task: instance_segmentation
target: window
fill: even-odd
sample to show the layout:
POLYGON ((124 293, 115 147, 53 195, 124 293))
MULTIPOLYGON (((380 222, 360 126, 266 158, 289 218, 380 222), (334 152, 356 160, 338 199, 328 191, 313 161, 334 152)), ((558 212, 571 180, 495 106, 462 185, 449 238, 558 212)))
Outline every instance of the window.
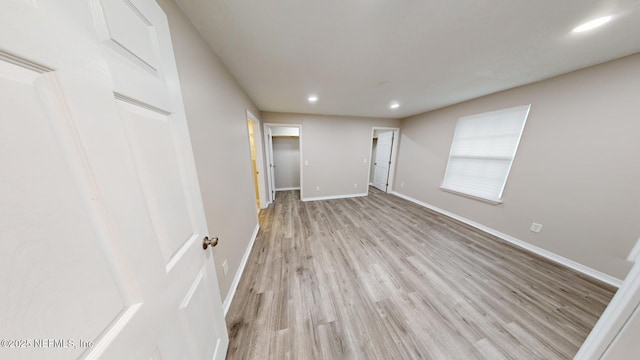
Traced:
POLYGON ((470 196, 496 204, 501 203, 502 195, 507 179, 529 111, 530 105, 511 108, 463 117, 458 120, 456 127, 444 178, 441 189, 470 196))

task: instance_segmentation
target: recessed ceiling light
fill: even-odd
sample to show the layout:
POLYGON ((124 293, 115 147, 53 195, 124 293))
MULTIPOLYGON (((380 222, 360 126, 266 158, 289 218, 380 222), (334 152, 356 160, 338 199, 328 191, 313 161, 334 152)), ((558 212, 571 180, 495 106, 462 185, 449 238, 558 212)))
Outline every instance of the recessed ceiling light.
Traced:
POLYGON ((391 103, 389 107, 392 109, 396 109, 399 108, 400 104, 396 102, 392 103, 391 103))
POLYGON ((312 95, 308 97, 308 101, 314 103, 312 102, 316 102, 318 99, 318 97, 316 95, 312 95))
POLYGON ((614 17, 610 15, 609 16, 605 16, 592 20, 580 25, 571 31, 575 33, 587 31, 598 27, 603 25, 608 22, 614 17))

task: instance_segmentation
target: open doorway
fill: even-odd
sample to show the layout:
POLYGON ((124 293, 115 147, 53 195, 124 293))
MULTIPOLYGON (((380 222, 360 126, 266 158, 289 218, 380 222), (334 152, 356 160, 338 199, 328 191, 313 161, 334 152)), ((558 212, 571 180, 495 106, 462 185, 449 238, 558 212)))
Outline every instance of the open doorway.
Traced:
POLYGON ((265 124, 265 137, 267 166, 268 192, 269 201, 272 202, 276 200, 278 191, 300 190, 301 194, 302 174, 302 169, 301 165, 302 153, 301 126, 290 124, 265 124))
POLYGON ((261 181, 261 176, 264 166, 262 152, 262 147, 261 132, 258 119, 247 109, 247 121, 249 138, 250 154, 253 177, 257 211, 266 207, 265 190, 263 181, 261 181))
POLYGON ((390 192, 393 188, 393 180, 395 172, 396 159, 399 128, 390 128, 374 127, 372 130, 371 155, 369 174, 369 185, 377 188, 385 192, 390 192))

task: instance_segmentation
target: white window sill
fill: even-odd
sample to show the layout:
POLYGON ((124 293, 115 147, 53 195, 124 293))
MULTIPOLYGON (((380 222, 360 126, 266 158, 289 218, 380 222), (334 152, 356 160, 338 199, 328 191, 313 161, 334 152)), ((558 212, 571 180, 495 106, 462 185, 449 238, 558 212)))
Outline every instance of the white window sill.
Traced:
POLYGON ((440 189, 447 192, 462 196, 494 205, 498 205, 504 203, 499 199, 494 199, 486 198, 466 193, 451 189, 441 186, 440 189))

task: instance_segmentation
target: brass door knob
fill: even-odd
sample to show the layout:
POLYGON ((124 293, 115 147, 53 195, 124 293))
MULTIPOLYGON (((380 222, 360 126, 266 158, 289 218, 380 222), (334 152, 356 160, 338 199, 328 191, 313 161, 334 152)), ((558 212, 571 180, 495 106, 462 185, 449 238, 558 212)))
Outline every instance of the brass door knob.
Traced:
POLYGON ((218 237, 210 238, 207 236, 206 235, 203 239, 203 243, 202 246, 205 251, 209 246, 215 247, 218 243, 218 237))

